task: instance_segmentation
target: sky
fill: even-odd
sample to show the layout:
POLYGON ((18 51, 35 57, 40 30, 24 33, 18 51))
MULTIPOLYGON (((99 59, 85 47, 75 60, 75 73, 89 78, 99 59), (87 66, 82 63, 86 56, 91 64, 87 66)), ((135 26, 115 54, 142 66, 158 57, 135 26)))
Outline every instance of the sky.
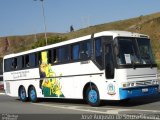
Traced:
MULTIPOLYGON (((43 3, 44 5, 45 21, 47 32, 65 33, 69 31, 71 25, 73 25, 74 29, 77 30, 90 26, 121 20, 132 18, 153 13, 160 12, 160 0, 44 0, 43 3)), ((0 0, 0 37, 18 35, 25 35, 32 34, 41 33, 45 31, 44 26, 44 19, 43 15, 42 2, 39 0, 36 1, 32 0, 0 0)))

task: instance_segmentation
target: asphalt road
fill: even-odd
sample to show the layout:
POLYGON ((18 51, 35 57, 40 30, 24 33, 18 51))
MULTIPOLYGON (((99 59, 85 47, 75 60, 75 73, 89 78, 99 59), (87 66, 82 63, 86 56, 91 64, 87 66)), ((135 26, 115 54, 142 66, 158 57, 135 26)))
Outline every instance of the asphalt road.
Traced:
MULTIPOLYGON (((36 117, 34 118, 38 120, 44 119, 47 120, 47 118, 49 118, 53 120, 52 118, 59 119, 67 119, 71 120, 80 119, 89 119, 93 118, 98 119, 99 116, 98 117, 96 116, 95 118, 95 115, 103 115, 108 119, 108 115, 114 115, 109 117, 116 118, 120 119, 121 117, 125 118, 134 117, 132 116, 127 116, 127 117, 124 115, 129 115, 131 114, 138 115, 146 119, 146 117, 152 115, 151 117, 156 117, 156 119, 160 119, 160 94, 150 97, 145 97, 137 99, 133 99, 127 102, 123 103, 122 103, 115 101, 105 101, 103 102, 103 106, 99 107, 91 107, 81 100, 77 100, 49 99, 41 99, 39 103, 23 102, 19 101, 19 99, 10 97, 3 94, 0 94, 0 112, 1 116, 0 117, 4 120, 6 120, 2 118, 11 117, 18 117, 18 120, 24 118, 28 119, 36 117)), ((152 119, 150 118, 148 117, 148 119, 152 119)))

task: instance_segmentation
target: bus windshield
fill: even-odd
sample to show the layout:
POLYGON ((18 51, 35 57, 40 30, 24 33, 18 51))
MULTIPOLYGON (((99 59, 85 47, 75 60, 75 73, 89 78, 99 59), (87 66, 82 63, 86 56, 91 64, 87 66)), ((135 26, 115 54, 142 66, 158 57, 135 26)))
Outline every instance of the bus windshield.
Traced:
POLYGON ((117 57, 117 61, 118 65, 134 64, 135 65, 140 64, 138 65, 151 64, 155 64, 154 58, 152 52, 150 42, 150 40, 146 38, 135 38, 123 37, 119 37, 117 40, 119 49, 119 53, 117 57))

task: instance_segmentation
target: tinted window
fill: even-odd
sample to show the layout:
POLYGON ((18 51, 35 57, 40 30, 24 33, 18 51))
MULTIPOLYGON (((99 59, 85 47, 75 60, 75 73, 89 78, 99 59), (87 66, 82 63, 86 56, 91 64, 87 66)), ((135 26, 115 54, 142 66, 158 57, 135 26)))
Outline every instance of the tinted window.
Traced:
POLYGON ((105 47, 105 60, 106 74, 106 78, 112 79, 113 77, 114 79, 114 63, 113 59, 112 48, 111 44, 107 44, 105 47))
POLYGON ((17 69, 17 58, 13 58, 12 61, 12 69, 17 69))
POLYGON ((72 45, 71 48, 71 58, 72 60, 76 60, 80 59, 80 44, 74 44, 76 45, 72 45))
POLYGON ((95 41, 95 58, 97 62, 100 66, 102 66, 102 62, 103 64, 102 59, 102 45, 101 38, 96 38, 95 41))
POLYGON ((29 55, 25 55, 25 67, 30 67, 29 60, 29 55))
POLYGON ((5 72, 10 71, 12 70, 12 66, 11 68, 12 64, 12 59, 5 59, 4 62, 4 70, 5 72))
POLYGON ((36 65, 36 57, 35 53, 31 54, 29 56, 29 66, 31 67, 35 67, 36 65))
POLYGON ((38 65, 41 65, 42 61, 41 54, 41 52, 38 52, 37 56, 38 55, 37 59, 38 58, 38 59, 37 62, 38 60, 38 65))
POLYGON ((65 62, 69 60, 69 55, 68 48, 69 47, 65 46, 58 49, 58 62, 65 62))
POLYGON ((23 67, 24 63, 24 56, 19 56, 21 57, 17 57, 17 61, 18 65, 17 63, 17 69, 22 69, 24 66, 23 67))
POLYGON ((57 63, 58 61, 57 49, 53 49, 53 54, 52 52, 53 56, 53 63, 57 63))
POLYGON ((52 50, 48 50, 48 63, 52 63, 52 50))
POLYGON ((81 53, 82 57, 81 55, 82 59, 86 59, 90 57, 91 55, 91 41, 89 40, 87 41, 82 42, 82 47, 81 51, 82 55, 81 53))

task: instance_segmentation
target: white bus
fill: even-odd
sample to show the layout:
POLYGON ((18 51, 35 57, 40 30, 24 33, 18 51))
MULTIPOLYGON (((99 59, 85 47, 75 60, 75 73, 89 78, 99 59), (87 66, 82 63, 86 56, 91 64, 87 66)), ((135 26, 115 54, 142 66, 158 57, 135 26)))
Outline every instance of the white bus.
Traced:
POLYGON ((25 101, 29 98, 30 102, 36 102, 40 98, 56 98, 79 99, 84 99, 92 106, 99 106, 102 99, 103 100, 124 100, 137 97, 152 95, 158 94, 157 70, 157 66, 154 59, 151 48, 150 40, 148 36, 141 34, 124 31, 104 31, 101 32, 74 39, 59 43, 42 47, 35 49, 23 52, 4 56, 4 65, 3 70, 4 84, 4 88, 7 95, 15 97, 19 97, 21 101, 25 101))

